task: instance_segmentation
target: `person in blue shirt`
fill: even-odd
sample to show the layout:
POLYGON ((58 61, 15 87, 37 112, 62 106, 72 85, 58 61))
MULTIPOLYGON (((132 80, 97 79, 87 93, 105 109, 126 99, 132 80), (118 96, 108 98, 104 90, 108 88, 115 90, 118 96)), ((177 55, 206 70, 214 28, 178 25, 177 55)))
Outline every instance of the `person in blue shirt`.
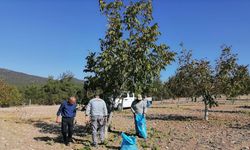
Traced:
POLYGON ((76 106, 77 106, 76 102, 76 98, 75 97, 71 97, 67 100, 63 101, 59 108, 58 112, 57 110, 57 115, 56 122, 59 123, 60 123, 60 115, 62 116, 61 131, 63 136, 63 140, 65 145, 69 145, 69 142, 72 142, 73 129, 74 123, 74 119, 76 115, 76 106))

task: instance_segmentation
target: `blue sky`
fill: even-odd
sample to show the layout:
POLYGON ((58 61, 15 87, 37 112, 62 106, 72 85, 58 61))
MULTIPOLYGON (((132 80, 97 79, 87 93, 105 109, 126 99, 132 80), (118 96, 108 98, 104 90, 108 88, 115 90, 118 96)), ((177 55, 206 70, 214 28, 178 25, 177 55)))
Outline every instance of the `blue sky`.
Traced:
MULTIPOLYGON (((85 58, 90 50, 99 51, 99 39, 104 36, 106 25, 105 18, 100 14, 98 6, 98 0, 0 0, 0 67, 46 77, 51 74, 56 77, 61 73, 67 71, 71 71, 77 78, 81 79, 85 76, 82 71, 85 64, 85 58)), ((173 51, 180 51, 179 43, 184 42, 186 48, 192 49, 196 58, 206 58, 213 60, 217 58, 220 52, 220 46, 224 44, 232 45, 234 52, 239 53, 240 64, 249 64, 250 48, 250 0, 154 0, 153 3, 154 10, 153 15, 155 20, 159 25, 162 34, 158 42, 165 43, 170 46, 173 51)), ((167 79, 171 75, 175 72, 176 64, 174 63, 170 66, 168 66, 166 71, 163 71, 161 75, 163 80, 167 79)))

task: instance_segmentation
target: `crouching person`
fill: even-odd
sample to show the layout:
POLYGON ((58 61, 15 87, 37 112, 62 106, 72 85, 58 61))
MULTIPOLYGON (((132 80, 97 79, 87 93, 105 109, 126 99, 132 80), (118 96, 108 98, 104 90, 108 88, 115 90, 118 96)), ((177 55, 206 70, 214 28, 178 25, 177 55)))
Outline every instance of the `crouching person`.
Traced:
POLYGON ((91 117, 89 118, 91 122, 92 132, 92 137, 93 143, 91 144, 95 147, 97 147, 98 143, 98 131, 100 132, 100 136, 101 144, 104 144, 105 138, 105 130, 106 118, 108 114, 107 111, 106 103, 98 96, 100 95, 96 95, 95 98, 91 99, 88 104, 86 110, 86 116, 87 116, 91 117))
POLYGON ((72 141, 73 129, 74 123, 74 119, 76 115, 76 98, 74 97, 70 97, 66 102, 66 100, 62 102, 57 113, 57 114, 56 122, 59 123, 60 121, 60 115, 62 116, 61 123, 61 130, 63 137, 64 144, 68 146, 70 141, 71 143, 72 141))

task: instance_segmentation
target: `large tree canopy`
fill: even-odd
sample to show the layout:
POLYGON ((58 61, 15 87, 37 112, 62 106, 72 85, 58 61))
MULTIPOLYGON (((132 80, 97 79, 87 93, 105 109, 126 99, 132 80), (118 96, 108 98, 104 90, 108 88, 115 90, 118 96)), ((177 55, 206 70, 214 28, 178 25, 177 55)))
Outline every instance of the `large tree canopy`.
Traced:
POLYGON ((172 61, 174 57, 174 53, 170 51, 168 45, 156 43, 160 34, 157 23, 152 23, 153 19, 152 14, 152 2, 149 0, 129 1, 128 5, 123 2, 124 1, 116 0, 112 2, 107 2, 103 0, 99 0, 100 4, 100 10, 107 17, 108 27, 104 39, 100 40, 100 45, 101 53, 91 53, 87 58, 87 64, 85 67, 84 72, 91 74, 85 78, 89 83, 89 87, 93 89, 100 88, 106 93, 117 95, 123 90, 127 90, 138 93, 145 92, 148 88, 159 76, 162 69, 172 61))

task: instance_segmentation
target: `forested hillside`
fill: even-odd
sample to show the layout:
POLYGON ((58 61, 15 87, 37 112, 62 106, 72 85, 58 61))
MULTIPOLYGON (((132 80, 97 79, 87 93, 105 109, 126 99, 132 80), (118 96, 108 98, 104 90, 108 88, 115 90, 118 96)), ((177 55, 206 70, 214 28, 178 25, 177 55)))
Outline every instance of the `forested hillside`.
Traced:
POLYGON ((23 73, 10 70, 6 69, 4 69, 0 68, 0 78, 7 82, 8 83, 14 85, 20 86, 32 84, 42 84, 46 83, 47 79, 47 78, 40 77, 36 76, 23 73))
MULTIPOLYGON (((30 75, 25 73, 13 71, 11 70, 0 68, 0 78, 9 84, 17 86, 24 86, 34 84, 45 84, 47 82, 48 78, 36 76, 34 75, 30 75)), ((78 79, 74 78, 72 81, 75 83, 82 83, 82 81, 78 79)))

